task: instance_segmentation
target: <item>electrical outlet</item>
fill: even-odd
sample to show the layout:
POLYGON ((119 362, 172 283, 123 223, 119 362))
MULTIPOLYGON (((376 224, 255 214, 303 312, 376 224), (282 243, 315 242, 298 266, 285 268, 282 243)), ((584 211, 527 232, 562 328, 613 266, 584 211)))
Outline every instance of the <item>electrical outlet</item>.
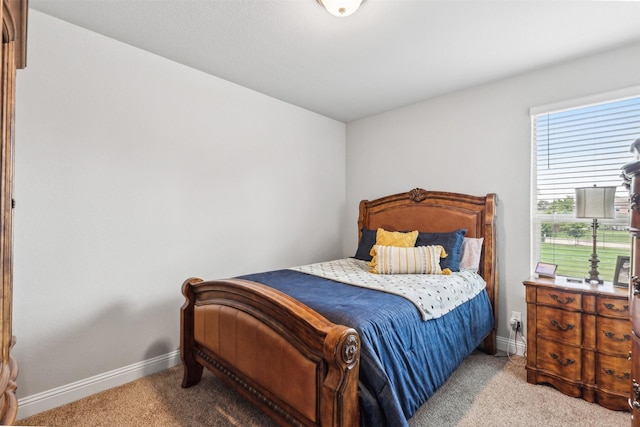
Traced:
POLYGON ((511 317, 509 321, 509 325, 512 330, 515 331, 522 328, 521 314, 520 312, 512 311, 512 313, 511 317))

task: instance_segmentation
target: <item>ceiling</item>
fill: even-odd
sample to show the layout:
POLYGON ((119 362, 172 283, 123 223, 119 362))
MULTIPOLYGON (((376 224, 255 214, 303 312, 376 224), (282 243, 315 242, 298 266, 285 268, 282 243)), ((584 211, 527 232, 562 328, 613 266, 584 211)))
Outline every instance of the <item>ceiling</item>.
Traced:
POLYGON ((352 121, 454 91, 498 80, 550 65, 640 41, 640 1, 553 1, 505 0, 499 1, 421 0, 366 0, 355 14, 345 18, 333 17, 314 0, 30 0, 30 8, 47 14, 240 85, 343 122, 352 121))

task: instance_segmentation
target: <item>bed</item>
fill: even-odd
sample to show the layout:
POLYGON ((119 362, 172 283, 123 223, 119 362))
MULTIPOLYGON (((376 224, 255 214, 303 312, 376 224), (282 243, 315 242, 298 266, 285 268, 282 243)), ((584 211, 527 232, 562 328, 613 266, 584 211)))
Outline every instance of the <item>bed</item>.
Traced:
POLYGON ((418 407, 426 401, 468 355, 477 348, 495 355, 498 282, 496 247, 496 195, 477 196, 417 189, 360 203, 358 222, 358 252, 355 257, 335 262, 358 269, 368 262, 359 259, 366 240, 373 230, 399 231, 419 230, 422 235, 448 235, 462 229, 466 238, 482 245, 476 273, 461 271, 450 276, 478 275, 484 280, 484 288, 458 305, 429 320, 410 302, 396 293, 363 288, 317 276, 305 270, 307 266, 222 280, 187 279, 182 286, 185 302, 181 309, 181 357, 184 369, 183 388, 198 384, 205 367, 224 380, 281 425, 342 426, 373 425, 405 425, 418 407))

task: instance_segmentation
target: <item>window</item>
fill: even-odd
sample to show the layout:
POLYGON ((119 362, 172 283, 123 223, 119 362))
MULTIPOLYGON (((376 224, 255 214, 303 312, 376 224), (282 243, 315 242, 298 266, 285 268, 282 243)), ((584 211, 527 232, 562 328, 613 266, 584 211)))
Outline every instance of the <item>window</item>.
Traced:
POLYGON ((557 275, 580 278, 588 276, 593 245, 592 220, 575 218, 575 189, 580 187, 601 186, 617 186, 615 197, 615 219, 599 219, 597 233, 597 254, 600 261, 598 268, 601 277, 606 281, 612 281, 618 256, 630 256, 630 237, 628 233, 628 190, 622 185, 621 166, 635 159, 630 150, 631 143, 640 136, 640 87, 628 90, 600 97, 597 101, 582 99, 560 106, 549 106, 532 109, 532 258, 533 267, 539 261, 558 265, 557 275))

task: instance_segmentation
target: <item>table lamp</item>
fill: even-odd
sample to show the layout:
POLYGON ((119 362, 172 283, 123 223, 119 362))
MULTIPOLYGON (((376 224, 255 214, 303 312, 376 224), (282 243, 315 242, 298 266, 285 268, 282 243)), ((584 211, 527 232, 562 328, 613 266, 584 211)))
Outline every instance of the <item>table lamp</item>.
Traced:
POLYGON ((614 206, 616 186, 602 187, 594 186, 592 187, 575 188, 576 198, 576 218, 593 218, 592 225, 593 248, 590 260, 591 268, 588 275, 584 280, 590 283, 603 283, 603 279, 599 277, 598 266, 599 260, 597 254, 597 237, 598 219, 611 218, 615 218, 615 210, 614 206))

